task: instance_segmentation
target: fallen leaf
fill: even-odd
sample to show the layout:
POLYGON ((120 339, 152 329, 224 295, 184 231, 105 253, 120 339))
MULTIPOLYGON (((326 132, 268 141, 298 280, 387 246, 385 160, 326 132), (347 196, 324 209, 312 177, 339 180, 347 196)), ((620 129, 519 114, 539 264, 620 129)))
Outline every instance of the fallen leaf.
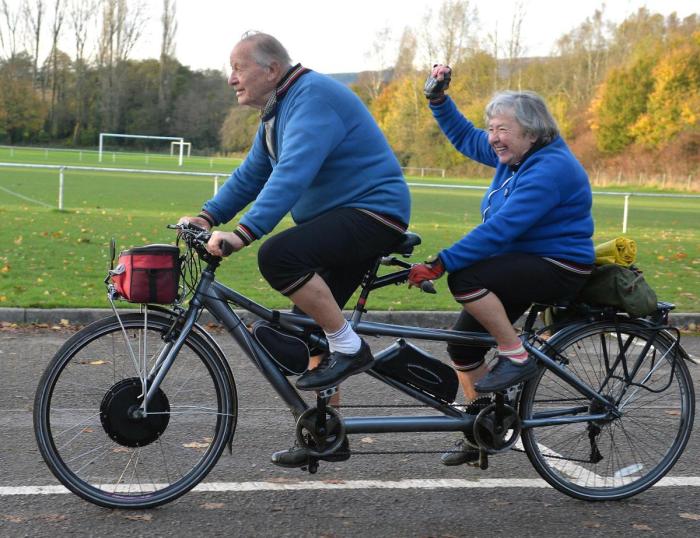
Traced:
POLYGON ((682 518, 696 521, 700 521, 700 514, 692 513, 679 513, 679 516, 682 518))
POLYGON ((182 447, 189 448, 204 449, 209 447, 209 443, 203 443, 194 441, 195 442, 188 443, 184 443, 182 447))
POLYGON ((584 521, 583 524, 584 527, 589 528, 600 528, 601 526, 601 524, 596 522, 586 521, 584 521))
POLYGON ((134 514, 132 515, 125 515, 124 517, 127 519, 135 521, 151 521, 152 519, 152 515, 150 514, 134 514))
POLYGON ((633 524, 632 527, 637 530, 652 531, 654 530, 649 526, 644 524, 633 524))
POLYGON ((201 505, 199 506, 203 509, 208 510, 214 510, 221 509, 225 507, 225 503, 215 502, 209 502, 201 505))
POLYGON ((368 436, 369 437, 363 437, 360 441, 360 442, 368 444, 371 444, 375 442, 376 441, 372 438, 368 436))
POLYGON ((67 518, 67 516, 60 514, 46 514, 41 516, 41 520, 48 522, 56 522, 65 521, 67 518))
POLYGON ((129 448, 121 446, 119 446, 112 449, 113 454, 114 453, 130 453, 131 451, 129 448))

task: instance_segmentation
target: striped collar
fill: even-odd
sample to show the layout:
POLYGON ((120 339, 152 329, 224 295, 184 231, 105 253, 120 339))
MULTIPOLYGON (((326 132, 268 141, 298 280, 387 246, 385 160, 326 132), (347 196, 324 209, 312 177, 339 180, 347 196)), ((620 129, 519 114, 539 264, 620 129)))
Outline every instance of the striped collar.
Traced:
POLYGON ((298 63, 287 71, 287 72, 278 83, 275 90, 271 95, 261 113, 261 118, 263 122, 267 121, 275 115, 277 103, 281 101, 284 96, 296 81, 303 75, 311 71, 309 69, 304 67, 299 63, 298 63))

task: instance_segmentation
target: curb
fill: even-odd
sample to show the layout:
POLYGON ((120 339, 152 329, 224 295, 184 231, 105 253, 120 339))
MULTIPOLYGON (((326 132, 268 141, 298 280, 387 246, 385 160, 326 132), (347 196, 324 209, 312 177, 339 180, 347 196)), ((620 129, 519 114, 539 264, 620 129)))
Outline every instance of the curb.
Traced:
MULTIPOLYGON (((86 325, 113 314, 111 309, 84 308, 67 309, 11 308, 0 308, 0 322, 21 324, 46 324, 50 325, 67 324, 86 325)), ((388 323, 410 326, 440 328, 451 328, 457 320, 459 311, 374 311, 366 314, 362 319, 369 321, 388 323)), ((671 313, 669 317, 670 324, 681 329, 697 330, 700 325, 700 313, 671 313)), ((209 312, 204 312, 199 321, 203 325, 217 322, 209 312)), ((253 315, 244 310, 234 310, 246 323, 255 319, 253 315)), ((119 313, 134 312, 138 309, 118 309, 119 313)))

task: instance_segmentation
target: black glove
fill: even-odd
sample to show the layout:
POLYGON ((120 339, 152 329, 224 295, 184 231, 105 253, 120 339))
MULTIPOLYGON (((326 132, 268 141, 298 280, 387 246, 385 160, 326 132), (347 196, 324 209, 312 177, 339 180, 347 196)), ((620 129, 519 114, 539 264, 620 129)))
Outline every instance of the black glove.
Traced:
MULTIPOLYGON (((444 99, 444 93, 449 87, 451 76, 451 69, 443 74, 443 80, 439 80, 432 76, 432 72, 428 77, 424 85, 424 96, 431 101, 439 101, 444 99)), ((449 66, 446 66, 449 70, 449 66)))

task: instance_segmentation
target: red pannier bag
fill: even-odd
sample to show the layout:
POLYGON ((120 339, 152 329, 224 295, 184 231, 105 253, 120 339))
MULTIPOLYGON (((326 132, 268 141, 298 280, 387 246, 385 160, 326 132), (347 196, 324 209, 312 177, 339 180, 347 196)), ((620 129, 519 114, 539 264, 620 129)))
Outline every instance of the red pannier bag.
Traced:
POLYGON ((161 244, 152 244, 125 250, 120 253, 117 266, 109 272, 111 279, 118 294, 126 300, 133 303, 172 304, 178 296, 180 269, 180 252, 177 246, 161 244))

